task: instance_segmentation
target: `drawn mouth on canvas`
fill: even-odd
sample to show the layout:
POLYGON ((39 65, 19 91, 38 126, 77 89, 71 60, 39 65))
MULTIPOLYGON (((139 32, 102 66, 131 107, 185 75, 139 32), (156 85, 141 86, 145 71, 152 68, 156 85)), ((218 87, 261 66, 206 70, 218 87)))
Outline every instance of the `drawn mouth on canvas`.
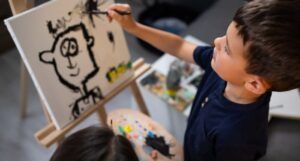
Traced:
POLYGON ((71 73, 70 75, 71 77, 75 77, 79 75, 80 71, 80 69, 78 67, 77 70, 75 74, 71 73))

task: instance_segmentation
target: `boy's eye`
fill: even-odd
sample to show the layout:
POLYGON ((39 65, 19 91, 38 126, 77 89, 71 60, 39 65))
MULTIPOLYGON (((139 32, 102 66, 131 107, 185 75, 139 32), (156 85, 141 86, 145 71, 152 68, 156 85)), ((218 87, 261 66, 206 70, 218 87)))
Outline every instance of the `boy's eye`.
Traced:
POLYGON ((224 46, 224 51, 228 54, 229 54, 228 51, 227 46, 224 46))

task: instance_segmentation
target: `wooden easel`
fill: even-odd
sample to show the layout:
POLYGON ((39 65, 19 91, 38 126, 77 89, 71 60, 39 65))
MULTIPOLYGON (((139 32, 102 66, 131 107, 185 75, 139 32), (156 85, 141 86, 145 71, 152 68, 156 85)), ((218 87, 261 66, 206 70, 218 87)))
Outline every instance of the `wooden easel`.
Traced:
MULTIPOLYGON (((35 134, 35 137, 43 146, 48 147, 55 143, 59 143, 64 136, 77 125, 87 118, 92 114, 96 112, 100 120, 104 124, 106 124, 106 117, 107 117, 104 105, 115 96, 123 90, 128 87, 130 87, 140 110, 142 112, 147 115, 149 115, 148 110, 136 83, 136 79, 150 69, 150 65, 145 63, 141 58, 133 63, 133 69, 134 73, 133 76, 128 79, 122 84, 106 95, 103 100, 102 100, 95 105, 91 107, 81 115, 75 120, 63 128, 61 129, 56 129, 45 107, 43 101, 42 103, 44 112, 48 125, 47 125, 35 134)), ((25 116, 27 96, 27 91, 28 73, 24 65, 23 61, 21 61, 21 70, 20 87, 21 85, 20 94, 20 98, 21 116, 23 117, 25 116)), ((13 15, 20 13, 34 6, 34 0, 9 0, 9 2, 13 15)))
MULTIPOLYGON (((21 59, 20 66, 20 97, 20 112, 21 118, 24 118, 26 114, 27 102, 27 97, 28 73, 26 69, 22 60, 21 59)), ((34 0, 8 0, 13 15, 15 15, 31 8, 34 6, 34 0)))
POLYGON ((140 110, 142 112, 147 115, 149 115, 149 113, 141 94, 138 88, 136 81, 136 79, 148 70, 150 69, 150 65, 149 64, 145 64, 143 59, 139 59, 133 63, 133 65, 134 75, 105 96, 104 99, 99 102, 95 105, 91 107, 81 115, 75 120, 66 126, 62 129, 56 129, 53 123, 53 122, 50 121, 50 123, 42 129, 35 134, 35 138, 45 147, 49 147, 53 144, 60 141, 65 135, 68 132, 96 111, 99 117, 99 118, 103 124, 106 124, 106 112, 104 107, 105 103, 106 103, 123 90, 128 87, 130 87, 140 110))

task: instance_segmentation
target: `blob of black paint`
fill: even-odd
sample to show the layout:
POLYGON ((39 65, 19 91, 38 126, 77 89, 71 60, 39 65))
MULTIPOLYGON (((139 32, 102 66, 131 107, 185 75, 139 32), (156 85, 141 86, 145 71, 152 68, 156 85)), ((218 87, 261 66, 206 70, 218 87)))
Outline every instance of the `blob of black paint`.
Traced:
POLYGON ((98 5, 101 5, 106 2, 105 0, 102 2, 97 1, 99 0, 87 0, 85 4, 85 13, 89 15, 88 16, 94 28, 95 26, 95 25, 94 21, 93 16, 97 16, 98 18, 99 14, 104 14, 105 16, 106 12, 100 11, 98 7, 98 5))
POLYGON ((51 21, 47 21, 47 27, 50 34, 55 35, 57 31, 57 29, 53 27, 52 22, 51 21))
POLYGON ((114 42, 114 36, 112 32, 110 31, 107 32, 107 33, 109 41, 114 44, 115 40, 114 42))
POLYGON ((61 29, 64 30, 66 29, 67 23, 71 21, 71 18, 69 17, 70 18, 64 17, 61 18, 56 20, 53 26, 52 21, 47 21, 47 27, 50 34, 52 34, 53 38, 55 38, 58 31, 59 30, 61 29))
POLYGON ((110 31, 108 31, 107 34, 107 36, 109 40, 113 45, 113 49, 114 49, 115 43, 114 36, 112 32, 110 31))
POLYGON ((160 136, 161 137, 156 137, 158 136, 154 134, 153 136, 149 136, 149 135, 145 138, 146 140, 146 144, 154 149, 158 151, 165 156, 171 159, 174 155, 175 156, 174 154, 170 154, 170 146, 166 144, 164 137, 160 136))

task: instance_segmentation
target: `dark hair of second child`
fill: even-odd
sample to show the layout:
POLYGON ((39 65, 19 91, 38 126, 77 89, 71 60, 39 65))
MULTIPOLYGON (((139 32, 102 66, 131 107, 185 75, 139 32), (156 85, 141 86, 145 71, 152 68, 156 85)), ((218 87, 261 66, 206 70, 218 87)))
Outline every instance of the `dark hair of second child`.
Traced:
POLYGON ((138 158, 130 142, 124 137, 120 135, 115 135, 111 129, 107 127, 92 126, 87 128, 86 128, 74 133, 65 139, 58 147, 52 156, 50 161, 138 161, 138 158))

